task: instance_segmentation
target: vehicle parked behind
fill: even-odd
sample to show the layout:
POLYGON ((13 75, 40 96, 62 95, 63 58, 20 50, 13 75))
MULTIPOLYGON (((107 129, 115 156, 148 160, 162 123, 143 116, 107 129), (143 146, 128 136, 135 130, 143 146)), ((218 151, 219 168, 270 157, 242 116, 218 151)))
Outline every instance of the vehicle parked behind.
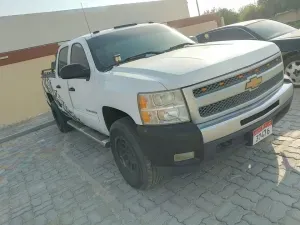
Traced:
POLYGON ((214 42, 220 41, 237 40, 256 40, 269 41, 275 43, 280 49, 282 53, 284 62, 285 69, 285 73, 289 76, 294 84, 298 86, 300 85, 300 30, 288 25, 272 20, 261 19, 259 20, 255 20, 247 21, 226 26, 222 27, 203 33, 197 35, 196 37, 199 43, 214 42))

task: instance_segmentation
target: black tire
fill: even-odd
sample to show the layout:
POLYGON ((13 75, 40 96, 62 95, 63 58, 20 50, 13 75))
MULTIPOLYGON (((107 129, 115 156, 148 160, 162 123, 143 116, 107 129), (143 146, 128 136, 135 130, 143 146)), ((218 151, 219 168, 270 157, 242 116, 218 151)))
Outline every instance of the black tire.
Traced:
POLYGON ((287 74, 292 80, 293 84, 297 87, 299 87, 300 83, 300 54, 296 54, 288 58, 284 61, 285 70, 285 74, 287 74))
POLYGON ((63 114, 54 101, 52 101, 50 106, 51 108, 52 113, 58 127, 61 132, 66 133, 72 130, 72 126, 71 128, 67 123, 67 122, 69 119, 68 117, 63 114))
POLYGON ((142 146, 140 140, 136 131, 136 125, 132 119, 128 117, 125 117, 120 119, 113 123, 110 130, 111 149, 116 163, 118 167, 120 172, 127 183, 134 188, 143 190, 148 189, 159 183, 163 177, 159 173, 158 169, 152 166, 151 162, 147 159, 142 150, 142 146), (124 152, 129 151, 127 158, 120 152, 124 152), (131 163, 129 162, 131 159, 131 163))

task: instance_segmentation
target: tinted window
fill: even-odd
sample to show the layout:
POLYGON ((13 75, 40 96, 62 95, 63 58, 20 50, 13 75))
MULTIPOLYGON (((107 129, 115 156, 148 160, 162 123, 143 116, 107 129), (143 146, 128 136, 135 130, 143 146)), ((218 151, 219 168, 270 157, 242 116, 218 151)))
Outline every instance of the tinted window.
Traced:
POLYGON ((58 74, 59 74, 61 69, 65 66, 67 65, 68 53, 68 47, 65 47, 61 49, 59 53, 58 62, 58 74))
POLYGON ((270 20, 264 20, 259 22, 253 23, 247 26, 249 29, 261 36, 264 40, 268 40, 285 34, 291 32, 295 31, 296 29, 292 27, 285 24, 270 20))
POLYGON ((200 37, 199 38, 199 42, 209 42, 218 41, 237 40, 251 40, 255 39, 253 36, 244 30, 240 29, 230 28, 232 29, 227 29, 209 32, 204 34, 200 37))
POLYGON ((71 50, 71 54, 70 63, 75 63, 80 64, 88 69, 89 67, 88 61, 85 53, 83 48, 81 44, 77 43, 75 44, 73 44, 71 50))
POLYGON ((94 60, 98 70, 103 71, 108 67, 115 64, 114 56, 120 54, 121 58, 121 62, 126 58, 153 51, 158 52, 164 51, 176 45, 184 43, 194 43, 192 40, 175 30, 164 25, 152 24, 153 25, 140 26, 136 26, 124 29, 116 30, 112 32, 105 34, 99 35, 90 39, 87 41, 92 54, 94 60))

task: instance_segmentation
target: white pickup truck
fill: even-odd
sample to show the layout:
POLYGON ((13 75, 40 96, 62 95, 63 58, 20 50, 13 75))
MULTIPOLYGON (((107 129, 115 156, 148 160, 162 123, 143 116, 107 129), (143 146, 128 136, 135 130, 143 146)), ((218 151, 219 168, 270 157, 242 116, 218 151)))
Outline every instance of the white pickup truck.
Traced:
POLYGON ((46 97, 58 126, 63 133, 73 128, 77 129, 106 147, 110 147, 117 165, 125 180, 134 188, 144 189, 153 185, 161 179, 166 171, 176 174, 194 169, 203 160, 210 159, 225 146, 238 140, 253 145, 260 141, 272 133, 272 126, 289 110, 293 95, 293 86, 291 80, 285 75, 280 50, 274 43, 259 41, 238 41, 198 44, 168 26, 154 23, 124 25, 82 36, 61 45, 51 69, 42 71, 43 83, 46 97))

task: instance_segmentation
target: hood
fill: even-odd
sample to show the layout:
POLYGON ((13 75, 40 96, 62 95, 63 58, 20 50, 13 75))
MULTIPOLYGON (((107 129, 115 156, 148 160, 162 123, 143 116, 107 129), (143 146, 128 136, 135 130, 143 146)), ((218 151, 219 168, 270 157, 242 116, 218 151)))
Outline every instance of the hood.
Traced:
POLYGON ((271 39, 270 41, 274 42, 280 49, 283 53, 291 52, 300 50, 300 30, 296 30, 296 31, 288 33, 278 37, 271 39))
POLYGON ((133 77, 140 79, 155 80, 161 83, 168 89, 173 89, 180 88, 195 84, 247 67, 267 58, 279 52, 278 47, 272 43, 259 41, 231 41, 229 42, 222 42, 202 44, 198 44, 162 54, 126 63, 114 68, 112 72, 117 75, 133 77))

